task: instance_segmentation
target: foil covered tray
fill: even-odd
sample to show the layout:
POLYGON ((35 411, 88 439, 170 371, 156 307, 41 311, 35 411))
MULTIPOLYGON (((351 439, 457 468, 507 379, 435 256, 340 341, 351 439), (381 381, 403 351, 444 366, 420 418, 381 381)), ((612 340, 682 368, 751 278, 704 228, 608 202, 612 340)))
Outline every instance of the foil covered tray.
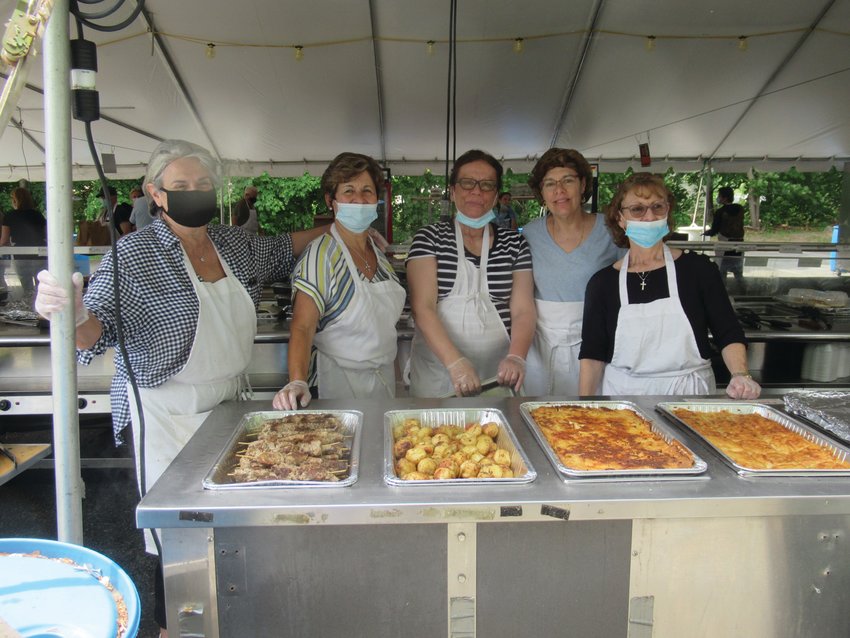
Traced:
POLYGON ((650 417, 632 402, 620 401, 559 401, 555 402, 525 402, 520 405, 520 411, 553 467, 566 479, 599 480, 674 480, 686 478, 707 478, 703 475, 707 469, 707 464, 686 445, 672 429, 650 417), (660 435, 669 445, 674 441, 680 444, 693 459, 693 466, 685 468, 620 469, 612 470, 585 470, 565 465, 549 442, 546 436, 532 415, 534 409, 548 406, 575 406, 587 408, 605 408, 617 410, 622 409, 632 411, 650 424, 650 429, 660 435))
MULTIPOLYGON (((363 420, 362 412, 354 410, 299 410, 297 411, 266 411, 246 413, 242 418, 237 428, 203 481, 203 488, 216 490, 229 489, 283 488, 333 488, 350 486, 358 480, 360 442, 363 420), (330 446, 324 446, 322 454, 327 451, 340 456, 346 463, 347 469, 334 475, 340 480, 283 479, 279 478, 239 481, 234 478, 233 474, 240 462, 240 455, 244 453, 250 442, 256 441, 260 432, 267 423, 286 418, 303 417, 307 420, 316 419, 324 415, 336 418, 340 424, 341 442, 331 444, 336 448, 331 451, 330 446)), ((312 428, 305 424, 307 435, 312 428)))
POLYGON ((536 479, 537 474, 517 440, 515 434, 501 411, 493 409, 425 409, 421 410, 394 410, 385 413, 385 465, 384 480, 389 485, 402 487, 419 486, 445 487, 450 485, 459 486, 487 485, 492 486, 530 483, 536 479), (507 451, 510 456, 510 467, 515 476, 508 478, 451 478, 436 480, 404 480, 397 475, 393 451, 394 441, 393 431, 396 426, 404 424, 406 419, 417 419, 423 427, 437 428, 442 425, 462 427, 472 424, 496 423, 499 427, 499 433, 495 440, 498 447, 507 451))
POLYGON ((785 409, 792 414, 806 419, 846 443, 850 443, 850 392, 844 391, 803 391, 799 392, 791 392, 783 396, 785 409))
POLYGON ((762 404, 741 402, 664 402, 657 404, 656 409, 678 424, 692 432, 718 453, 726 463, 742 476, 850 476, 850 469, 762 469, 742 466, 686 422, 675 415, 674 409, 687 409, 698 412, 719 412, 725 410, 735 414, 756 414, 773 421, 809 441, 826 448, 839 461, 850 461, 850 449, 833 441, 829 438, 776 409, 762 404))

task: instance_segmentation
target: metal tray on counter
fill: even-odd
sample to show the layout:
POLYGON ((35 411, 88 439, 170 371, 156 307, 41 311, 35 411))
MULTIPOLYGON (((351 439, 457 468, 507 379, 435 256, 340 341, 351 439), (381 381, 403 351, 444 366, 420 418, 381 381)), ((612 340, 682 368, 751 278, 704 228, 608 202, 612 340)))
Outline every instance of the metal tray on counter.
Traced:
POLYGON ((623 401, 552 401, 548 402, 525 402, 520 405, 520 412, 554 468, 566 479, 595 480, 630 480, 658 480, 705 479, 707 464, 685 444, 673 430, 649 416, 634 403, 623 401), (614 410, 630 410, 650 424, 650 429, 661 436, 669 445, 676 440, 693 458, 693 467, 685 468, 621 469, 613 470, 583 470, 570 467, 564 464, 533 417, 532 411, 540 407, 551 406, 575 406, 589 408, 606 408, 614 410))
POLYGON ((850 469, 760 469, 743 466, 738 463, 689 424, 675 415, 674 409, 684 409, 708 413, 726 411, 736 414, 756 414, 775 422, 805 439, 828 449, 838 461, 850 461, 850 448, 839 444, 831 439, 774 408, 759 403, 725 402, 689 402, 663 402, 656 405, 656 409, 664 414, 673 421, 699 437, 719 455, 731 467, 740 475, 749 477, 768 476, 850 476, 850 469))
POLYGON ((203 481, 203 487, 207 489, 220 490, 224 489, 231 490, 265 488, 331 488, 348 487, 358 480, 360 444, 363 421, 363 413, 355 410, 299 410, 297 411, 265 411, 248 413, 243 416, 237 428, 203 481), (299 417, 316 418, 312 415, 326 415, 337 418, 341 425, 343 437, 341 449, 347 450, 348 472, 340 476, 338 481, 318 480, 270 479, 251 481, 236 481, 231 475, 239 462, 239 453, 247 448, 247 443, 254 440, 265 424, 272 420, 291 417, 299 417))
POLYGON ((389 485, 402 487, 417 486, 445 487, 451 485, 473 486, 486 485, 491 486, 532 483, 536 478, 537 474, 517 440, 502 411, 494 409, 423 409, 421 410, 394 410, 385 413, 385 471, 384 480, 389 485), (402 423, 407 419, 418 419, 422 425, 434 428, 444 425, 460 427, 475 423, 482 424, 493 422, 498 423, 500 430, 496 442, 499 447, 509 451, 511 458, 510 466, 514 473, 512 478, 462 478, 435 480, 402 480, 396 473, 393 452, 393 428, 402 423))

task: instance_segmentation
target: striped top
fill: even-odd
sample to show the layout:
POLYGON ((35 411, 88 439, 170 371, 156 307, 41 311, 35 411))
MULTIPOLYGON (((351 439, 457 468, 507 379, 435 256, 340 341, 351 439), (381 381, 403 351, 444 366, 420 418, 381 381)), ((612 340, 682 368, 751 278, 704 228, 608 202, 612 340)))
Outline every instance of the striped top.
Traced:
MULTIPOLYGON (((317 331, 322 330, 337 320, 348 307, 352 300, 355 290, 355 285, 340 245, 330 234, 323 234, 308 245, 296 264, 292 276, 292 286, 293 302, 296 292, 304 293, 315 303, 320 316, 317 331)), ((361 281, 376 283, 392 279, 398 284, 398 278, 387 258, 381 251, 377 249, 377 272, 370 281, 358 269, 357 273, 361 281)), ((315 345, 311 353, 309 385, 316 385, 315 345)))
MULTIPOLYGON (((490 233, 496 233, 488 255, 487 276, 490 298, 494 304, 506 328, 510 333, 511 323, 509 306, 514 272, 532 270, 532 259, 529 247, 524 237, 515 231, 499 228, 491 223, 490 233)), ((457 271, 457 251, 454 221, 437 223, 421 228, 414 237, 408 256, 408 261, 425 257, 435 257, 437 261, 438 301, 447 297, 453 287, 457 271)), ((480 258, 464 249, 466 259, 479 268, 480 258)))

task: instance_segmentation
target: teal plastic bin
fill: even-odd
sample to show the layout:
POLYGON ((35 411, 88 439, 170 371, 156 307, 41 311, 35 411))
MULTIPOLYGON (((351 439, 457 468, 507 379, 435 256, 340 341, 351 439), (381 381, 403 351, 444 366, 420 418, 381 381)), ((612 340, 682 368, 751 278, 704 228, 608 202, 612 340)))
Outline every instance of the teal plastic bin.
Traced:
POLYGON ((59 636, 97 638, 112 638, 116 636, 118 624, 118 612, 112 593, 99 581, 99 577, 108 578, 111 585, 120 593, 127 608, 128 617, 126 627, 120 638, 135 638, 138 634, 141 612, 139 597, 135 585, 123 569, 106 556, 84 547, 63 542, 41 539, 12 538, 0 540, 0 617, 24 637, 59 636), (74 564, 28 556, 36 551, 47 558, 70 559, 74 564))

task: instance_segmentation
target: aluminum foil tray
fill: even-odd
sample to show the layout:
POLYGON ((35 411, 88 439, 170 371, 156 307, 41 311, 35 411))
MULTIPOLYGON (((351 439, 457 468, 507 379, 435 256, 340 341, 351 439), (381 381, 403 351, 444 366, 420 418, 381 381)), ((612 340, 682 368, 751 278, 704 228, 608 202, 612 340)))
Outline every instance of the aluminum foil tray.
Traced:
POLYGON ((786 410, 795 415, 805 418, 846 443, 850 443, 850 392, 842 391, 803 391, 787 393, 783 398, 786 410))
POLYGON ((520 405, 520 412, 555 469, 566 479, 627 480, 675 480, 685 478, 705 478, 699 476, 707 471, 707 464, 687 446, 671 428, 655 420, 644 412, 635 403, 620 401, 558 401, 556 402, 525 402, 520 405), (568 467, 561 460, 532 416, 532 411, 540 407, 565 405, 592 408, 624 409, 634 412, 651 424, 651 431, 658 433, 668 444, 675 440, 681 444, 693 458, 693 466, 689 468, 605 470, 584 470, 568 467))
POLYGON ((217 490, 228 489, 232 490, 264 488, 334 488, 350 486, 358 480, 360 442, 363 420, 363 412, 352 410, 299 410, 297 411, 267 411, 246 413, 211 469, 203 481, 203 488, 217 490), (341 475, 339 481, 279 480, 260 480, 252 482, 236 482, 230 475, 239 462, 237 454, 246 448, 246 441, 252 441, 267 421, 291 415, 310 415, 310 414, 335 416, 341 422, 345 436, 343 443, 344 448, 348 450, 349 469, 347 475, 341 475))
POLYGON ((385 465, 384 480, 389 485, 402 487, 421 486, 435 487, 484 485, 493 486, 530 483, 536 479, 537 474, 517 440, 515 434, 501 411, 493 409, 425 409, 423 410, 403 410, 389 411, 385 413, 385 465), (511 453, 511 468, 515 475, 511 478, 463 478, 439 480, 403 480, 396 474, 393 453, 393 428, 408 418, 418 419, 423 426, 436 427, 442 425, 463 426, 473 423, 481 424, 495 422, 500 426, 500 433, 496 440, 497 445, 511 453))
POLYGON ((780 411, 762 404, 735 402, 664 402, 657 404, 656 408, 672 420, 697 435, 709 446, 720 455, 723 460, 742 476, 850 476, 850 470, 832 469, 761 469, 745 467, 739 464, 673 413, 674 409, 686 409, 705 412, 719 412, 723 410, 739 414, 756 414, 776 422, 784 427, 808 440, 823 446, 830 450, 839 461, 846 461, 850 455, 850 449, 835 442, 780 411))

